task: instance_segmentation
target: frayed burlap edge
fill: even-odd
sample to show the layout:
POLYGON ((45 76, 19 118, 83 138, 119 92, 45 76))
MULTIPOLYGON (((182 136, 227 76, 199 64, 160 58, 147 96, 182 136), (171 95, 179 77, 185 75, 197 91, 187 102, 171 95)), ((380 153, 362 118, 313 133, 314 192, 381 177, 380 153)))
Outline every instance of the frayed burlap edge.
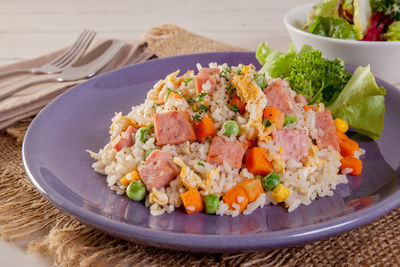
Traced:
MULTIPOLYGON (((180 252, 143 246, 132 243, 109 236, 79 222, 72 217, 63 213, 52 205, 36 191, 26 176, 21 159, 21 142, 30 120, 25 120, 10 127, 4 132, 0 133, 0 145, 2 152, 0 159, 0 236, 7 240, 29 239, 28 251, 51 255, 56 266, 203 266, 352 266, 400 266, 400 209, 396 209, 384 217, 368 225, 330 239, 311 243, 300 247, 248 253, 216 254, 207 254, 180 252)), ((157 55, 168 56, 173 55, 174 50, 185 44, 176 45, 168 51, 156 51, 168 43, 173 44, 177 36, 194 38, 201 48, 201 39, 211 47, 223 50, 237 50, 229 46, 225 49, 219 44, 214 45, 207 43, 212 41, 193 34, 173 25, 164 25, 150 31, 164 37, 152 40, 149 34, 144 37, 157 55)), ((201 52, 185 47, 179 51, 196 52, 201 52)))

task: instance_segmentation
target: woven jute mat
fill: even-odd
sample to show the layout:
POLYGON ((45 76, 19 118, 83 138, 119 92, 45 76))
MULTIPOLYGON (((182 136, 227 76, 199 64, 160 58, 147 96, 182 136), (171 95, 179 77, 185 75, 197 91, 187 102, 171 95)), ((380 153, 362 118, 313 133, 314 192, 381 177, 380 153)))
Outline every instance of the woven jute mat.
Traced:
MULTIPOLYGON (((265 251, 228 254, 209 254, 181 252, 138 245, 109 236, 81 223, 56 208, 37 192, 26 176, 21 159, 21 140, 31 120, 27 119, 19 122, 0 134, 0 236, 7 240, 32 240, 27 246, 28 252, 38 252, 50 255, 57 266, 218 266, 347 266, 400 266, 400 207, 384 217, 365 226, 332 238, 298 247, 265 251)), ((165 25, 150 30, 144 37, 152 51, 161 57, 197 52, 238 50, 242 49, 211 40, 186 31, 174 25, 165 25)))

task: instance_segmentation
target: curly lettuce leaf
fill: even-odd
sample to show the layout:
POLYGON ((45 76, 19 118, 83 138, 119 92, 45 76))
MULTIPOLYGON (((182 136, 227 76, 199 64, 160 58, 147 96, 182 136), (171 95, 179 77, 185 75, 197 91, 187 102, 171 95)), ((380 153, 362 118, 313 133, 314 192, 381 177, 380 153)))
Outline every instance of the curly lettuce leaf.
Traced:
POLYGON ((330 105, 327 108, 331 110, 333 116, 344 120, 353 128, 359 132, 374 139, 378 139, 381 135, 383 128, 383 122, 385 110, 384 97, 386 93, 385 88, 378 86, 373 75, 370 70, 370 66, 365 67, 358 67, 351 78, 335 101, 330 105))
POLYGON ((383 34, 383 38, 388 41, 400 41, 400 21, 395 21, 389 26, 387 32, 383 34))
POLYGON ((330 17, 325 17, 317 16, 314 22, 309 26, 309 32, 315 34, 322 36, 331 37, 339 39, 356 39, 356 34, 352 25, 346 20, 342 18, 330 17))
POLYGON ((268 47, 267 43, 262 43, 257 47, 256 57, 261 65, 264 65, 260 70, 261 73, 268 72, 270 76, 274 78, 281 77, 290 77, 290 71, 289 67, 296 57, 305 53, 305 52, 313 50, 312 46, 306 45, 303 46, 297 54, 293 44, 290 44, 289 51, 285 54, 277 50, 271 49, 273 48, 268 47))
POLYGON ((339 10, 340 0, 324 0, 319 4, 315 5, 308 13, 307 24, 306 22, 305 28, 306 28, 313 23, 316 17, 319 16, 325 17, 329 16, 334 17, 339 17, 339 10))
POLYGON ((281 51, 270 48, 266 42, 261 42, 263 43, 260 43, 256 51, 256 57, 260 64, 263 65, 267 64, 270 65, 278 59, 283 54, 281 51))

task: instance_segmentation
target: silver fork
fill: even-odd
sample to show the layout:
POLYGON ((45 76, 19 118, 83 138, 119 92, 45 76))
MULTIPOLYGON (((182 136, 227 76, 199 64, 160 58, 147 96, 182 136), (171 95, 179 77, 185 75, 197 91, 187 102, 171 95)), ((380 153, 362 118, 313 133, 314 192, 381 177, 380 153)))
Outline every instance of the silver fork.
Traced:
POLYGON ((4 77, 9 75, 22 73, 45 74, 51 74, 58 73, 62 71, 66 68, 74 63, 83 55, 97 33, 93 30, 85 29, 71 46, 63 53, 50 62, 46 63, 42 66, 26 69, 21 69, 4 72, 0 73, 0 78, 4 77))
POLYGON ((8 90, 0 90, 0 101, 17 92, 25 88, 36 84, 50 82, 62 82, 75 81, 92 77, 102 68, 111 61, 124 46, 125 45, 125 41, 113 39, 104 42, 96 47, 78 60, 77 62, 70 66, 64 69, 58 76, 59 77, 46 78, 30 82, 21 86, 15 88, 11 88, 8 90))

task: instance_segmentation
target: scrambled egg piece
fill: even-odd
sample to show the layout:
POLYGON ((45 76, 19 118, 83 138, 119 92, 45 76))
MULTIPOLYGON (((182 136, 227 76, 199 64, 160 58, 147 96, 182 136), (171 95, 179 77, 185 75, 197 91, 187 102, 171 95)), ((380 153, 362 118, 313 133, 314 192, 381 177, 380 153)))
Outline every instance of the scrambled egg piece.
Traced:
POLYGON ((217 193, 217 188, 214 188, 215 180, 216 182, 219 178, 220 174, 220 170, 218 169, 212 169, 208 171, 206 180, 204 183, 206 188, 206 192, 215 194, 220 195, 218 194, 217 193))
POLYGON ((154 204, 155 203, 159 205, 166 205, 168 202, 168 197, 166 193, 158 190, 155 188, 154 187, 149 195, 149 200, 150 204, 154 204))
POLYGON ((203 181, 194 171, 190 169, 190 167, 185 164, 179 157, 174 157, 173 159, 174 163, 181 167, 180 176, 183 185, 187 188, 193 188, 191 187, 205 189, 205 186, 203 181))
POLYGON ((254 139, 257 135, 260 141, 268 141, 268 136, 272 131, 274 127, 265 127, 262 122, 263 115, 263 111, 267 103, 267 100, 264 93, 254 80, 252 76, 256 73, 250 70, 249 66, 243 66, 243 70, 241 74, 233 73, 232 82, 233 86, 237 89, 237 93, 243 102, 247 103, 246 108, 250 115, 248 122, 245 126, 246 130, 246 137, 249 139, 254 139))

